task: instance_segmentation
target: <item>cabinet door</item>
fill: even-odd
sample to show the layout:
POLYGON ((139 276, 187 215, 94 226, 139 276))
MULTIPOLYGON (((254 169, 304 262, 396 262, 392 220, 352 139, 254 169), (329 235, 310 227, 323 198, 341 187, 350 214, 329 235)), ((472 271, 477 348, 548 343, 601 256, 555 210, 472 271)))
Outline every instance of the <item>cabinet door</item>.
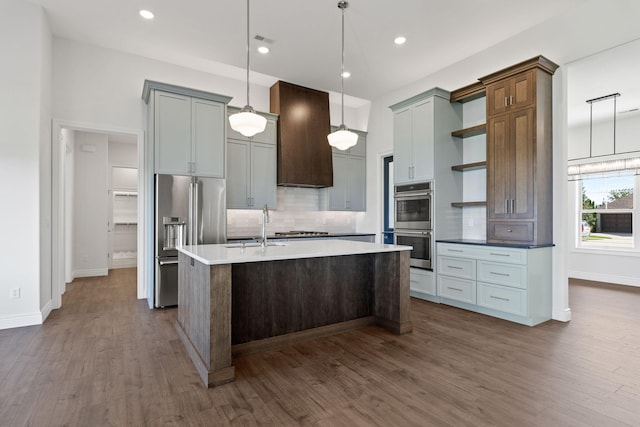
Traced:
POLYGON ((394 137, 394 180, 396 184, 411 182, 412 170, 412 111, 410 106, 401 110, 394 112, 394 127, 393 131, 394 137))
POLYGON ((487 164, 486 168, 487 184, 487 215, 489 219, 504 218, 508 218, 509 215, 511 195, 511 182, 513 175, 511 145, 509 141, 509 117, 506 113, 489 119, 487 126, 487 164))
POLYGON ((503 80, 488 85, 486 89, 487 97, 487 116, 491 116, 509 111, 515 111, 516 109, 525 108, 534 105, 535 101, 535 78, 534 71, 531 70, 503 80))
POLYGON ((224 174, 225 157, 224 150, 224 130, 226 126, 224 122, 225 113, 223 104, 211 101, 196 99, 192 99, 192 148, 191 150, 192 174, 200 176, 223 178, 224 174))
POLYGON ((260 209, 266 204, 271 208, 276 208, 276 202, 277 161, 276 150, 276 145, 253 142, 251 145, 251 167, 250 171, 251 177, 251 199, 253 208, 260 209))
POLYGON ((249 172, 250 156, 249 142, 229 139, 227 145, 227 168, 228 170, 226 184, 227 208, 232 209, 241 209, 250 207, 249 192, 249 188, 250 176, 249 172))
POLYGON ((358 156, 365 157, 366 155, 366 137, 358 134, 358 138, 357 143, 353 148, 348 149, 348 154, 354 156, 358 156))
POLYGON ((534 119, 533 108, 530 108, 516 112, 510 114, 511 161, 512 175, 512 190, 510 216, 512 218, 525 219, 532 219, 534 216, 534 176, 535 172, 534 135, 534 119))
POLYGON ((332 156, 333 166, 333 186, 328 188, 328 200, 329 210, 347 210, 347 182, 348 178, 347 173, 347 156, 343 154, 338 154, 334 153, 332 156))
POLYGON ((179 174, 183 175, 189 173, 191 157, 190 147, 191 135, 191 98, 179 95, 156 91, 154 102, 155 167, 156 173, 169 174, 179 174))
POLYGON ((347 208, 352 211, 366 211, 366 162, 364 157, 354 156, 347 156, 347 166, 346 170, 347 176, 347 208))
POLYGON ((413 127, 412 141, 413 155, 412 161, 414 170, 412 181, 419 182, 434 179, 434 103, 432 97, 413 105, 413 117, 412 121, 413 127))

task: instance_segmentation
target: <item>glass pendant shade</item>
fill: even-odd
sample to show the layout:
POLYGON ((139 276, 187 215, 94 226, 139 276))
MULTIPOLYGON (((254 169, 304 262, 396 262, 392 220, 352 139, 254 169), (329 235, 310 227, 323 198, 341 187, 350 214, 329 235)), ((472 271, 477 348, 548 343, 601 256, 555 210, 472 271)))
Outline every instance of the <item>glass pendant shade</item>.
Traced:
POLYGON ((229 116, 230 125, 233 130, 238 132, 247 137, 251 137, 265 130, 267 119, 264 117, 255 113, 251 108, 247 109, 246 107, 239 112, 229 116))
POLYGON ((349 131, 343 124, 334 132, 330 133, 327 137, 330 145, 340 150, 345 150, 356 145, 358 137, 356 133, 349 131))

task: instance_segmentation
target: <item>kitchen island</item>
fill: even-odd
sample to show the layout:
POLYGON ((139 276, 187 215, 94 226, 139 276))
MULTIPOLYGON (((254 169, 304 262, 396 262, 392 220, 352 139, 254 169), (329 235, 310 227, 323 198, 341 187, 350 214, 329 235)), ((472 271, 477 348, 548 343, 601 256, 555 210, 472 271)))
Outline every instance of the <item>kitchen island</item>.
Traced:
POLYGON ((179 249, 179 281, 177 330, 205 386, 217 386, 234 380, 233 356, 291 344, 299 340, 329 335, 374 324, 399 335, 412 330, 409 312, 409 256, 411 247, 347 241, 310 241, 271 242, 265 249, 256 244, 230 244, 185 246, 179 249))

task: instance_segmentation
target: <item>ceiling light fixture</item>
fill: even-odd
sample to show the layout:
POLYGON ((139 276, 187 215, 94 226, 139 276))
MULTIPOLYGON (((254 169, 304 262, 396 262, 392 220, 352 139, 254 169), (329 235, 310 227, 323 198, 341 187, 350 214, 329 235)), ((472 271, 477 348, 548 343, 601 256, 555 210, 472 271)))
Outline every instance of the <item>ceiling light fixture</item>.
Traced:
POLYGON ((357 144, 358 135, 355 133, 348 130, 344 123, 344 80, 345 76, 344 65, 344 60, 345 56, 344 51, 344 16, 345 10, 348 6, 348 1, 338 1, 338 7, 342 12, 342 54, 341 77, 341 106, 342 110, 341 119, 341 124, 335 132, 331 133, 327 136, 330 145, 340 150, 345 150, 357 144))
POLYGON ((270 49, 268 47, 264 46, 261 46, 257 48, 258 52, 262 54, 266 54, 269 53, 270 49))
POLYGON ((150 20, 154 18, 154 14, 151 11, 142 9, 144 10, 142 10, 139 11, 139 15, 145 19, 150 20))
POLYGON ((343 71, 341 74, 342 77, 345 78, 349 78, 351 75, 352 74, 348 71, 343 71))
POLYGON ((402 36, 399 36, 394 39, 394 43, 397 45, 401 45, 405 43, 406 41, 406 37, 402 36))
POLYGON ((247 104, 237 113, 229 116, 229 121, 231 128, 245 136, 250 137, 265 130, 267 119, 255 113, 255 111, 250 105, 250 84, 249 80, 250 64, 250 7, 249 0, 247 0, 247 65, 246 69, 247 93, 247 104))

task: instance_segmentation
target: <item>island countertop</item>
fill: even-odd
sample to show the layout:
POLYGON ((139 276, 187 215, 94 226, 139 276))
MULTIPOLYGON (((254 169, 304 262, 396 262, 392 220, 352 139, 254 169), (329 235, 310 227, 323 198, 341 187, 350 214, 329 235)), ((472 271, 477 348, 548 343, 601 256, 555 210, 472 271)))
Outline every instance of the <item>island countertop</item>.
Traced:
POLYGON ((242 263, 309 258, 352 255, 369 254, 387 252, 410 251, 413 247, 407 246, 354 241, 334 240, 323 240, 319 241, 309 240, 302 241, 269 242, 267 248, 261 248, 259 243, 242 244, 238 243, 195 245, 188 245, 178 248, 179 251, 206 265, 237 264, 242 263))

